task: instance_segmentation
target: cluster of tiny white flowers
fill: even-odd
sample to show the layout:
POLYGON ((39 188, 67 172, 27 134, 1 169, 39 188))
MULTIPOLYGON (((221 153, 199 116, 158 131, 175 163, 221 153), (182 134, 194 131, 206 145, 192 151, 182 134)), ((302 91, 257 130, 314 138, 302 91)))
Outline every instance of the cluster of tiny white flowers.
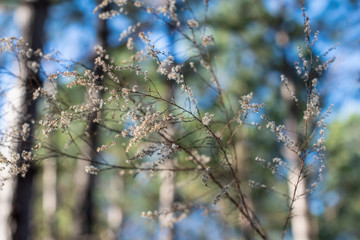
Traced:
POLYGON ((152 219, 152 220, 156 219, 159 215, 159 213, 156 209, 155 211, 151 211, 143 212, 141 213, 141 217, 146 218, 152 219))
POLYGON ((30 134, 30 125, 29 123, 25 123, 22 125, 22 129, 21 136, 23 141, 26 141, 28 138, 30 134))
POLYGON ((171 215, 171 217, 167 218, 167 220, 162 227, 168 227, 173 228, 175 223, 176 223, 182 220, 186 217, 187 217, 192 207, 192 205, 182 203, 178 202, 174 202, 171 207, 170 209, 169 209, 158 211, 157 210, 144 212, 141 213, 141 217, 146 218, 150 220, 154 220, 162 216, 167 217, 171 215))
POLYGON ((182 73, 181 72, 181 67, 180 65, 176 65, 176 66, 171 68, 171 72, 168 74, 168 78, 171 80, 177 81, 175 82, 178 84, 180 84, 184 82, 184 77, 182 73))
POLYGON ((99 152, 104 151, 116 145, 116 142, 114 141, 112 142, 108 145, 105 145, 105 144, 100 147, 98 147, 96 151, 99 152))
POLYGON ((210 125, 214 116, 214 114, 205 113, 204 117, 202 119, 202 123, 207 126, 208 125, 210 125))
POLYGON ((161 119, 161 112, 157 111, 153 113, 149 112, 151 111, 146 112, 145 116, 138 117, 135 110, 135 112, 128 112, 129 116, 131 116, 134 123, 134 125, 129 127, 129 132, 132 138, 131 138, 129 143, 126 149, 126 152, 129 152, 130 148, 136 143, 138 142, 145 137, 152 133, 157 132, 168 127, 171 123, 171 121, 173 121, 176 119, 171 115, 164 115, 161 119))
POLYGON ((286 129, 285 125, 276 125, 274 121, 271 121, 268 119, 263 115, 261 115, 261 118, 266 120, 267 121, 266 128, 270 129, 271 131, 271 132, 275 133, 276 137, 276 141, 283 143, 287 148, 293 150, 291 151, 297 152, 299 151, 298 147, 296 144, 294 139, 292 139, 286 134, 288 130, 286 129))
POLYGON ((134 85, 132 88, 132 92, 136 93, 138 90, 138 85, 134 85))
POLYGON ((321 113, 320 102, 320 97, 318 92, 316 88, 317 84, 317 78, 314 78, 312 81, 312 89, 309 100, 306 106, 307 107, 305 111, 304 112, 304 120, 307 120, 311 118, 315 119, 319 117, 321 113))
POLYGON ((99 18, 103 20, 109 19, 114 17, 120 15, 120 14, 122 11, 123 10, 118 11, 114 10, 109 10, 111 11, 106 11, 102 12, 99 14, 99 18))
POLYGON ((171 66, 174 62, 174 58, 173 56, 169 56, 166 58, 161 62, 160 63, 157 71, 161 74, 164 75, 168 75, 169 72, 168 71, 169 66, 171 66))
POLYGON ((93 165, 87 165, 89 166, 85 166, 85 172, 90 174, 93 175, 98 175, 98 174, 100 170, 101 169, 99 169, 93 165))
POLYGON ((22 168, 19 168, 16 163, 20 159, 20 155, 14 152, 11 152, 9 157, 5 157, 0 151, 0 173, 1 173, 6 170, 6 174, 1 174, 0 183, 0 189, 1 191, 3 187, 6 181, 7 181, 18 175, 20 173, 22 173, 22 168))
POLYGON ((127 41, 127 45, 126 45, 129 50, 133 50, 134 46, 134 42, 132 37, 129 37, 127 41))
POLYGON ((194 19, 189 19, 187 22, 188 26, 191 28, 195 28, 199 27, 199 23, 194 19))
POLYGON ((126 163, 130 163, 138 159, 141 159, 147 156, 150 157, 154 154, 159 151, 159 147, 162 145, 156 144, 151 144, 147 146, 139 151, 132 157, 126 160, 126 163))
POLYGON ((138 1, 135 1, 134 6, 137 7, 142 7, 142 3, 138 1))
POLYGON ((253 103, 251 103, 253 97, 253 93, 252 92, 248 94, 241 97, 241 100, 239 100, 240 108, 240 110, 237 115, 237 122, 241 124, 243 124, 247 118, 250 113, 250 111, 254 113, 259 113, 260 109, 265 105, 263 103, 259 104, 253 103))
POLYGON ((38 73, 40 66, 40 64, 36 61, 27 61, 27 67, 32 71, 35 73, 38 73))
POLYGON ((288 170, 290 170, 287 165, 285 161, 281 160, 281 158, 276 157, 271 160, 272 161, 267 161, 264 159, 257 156, 255 159, 255 161, 259 163, 261 166, 270 170, 271 170, 272 174, 277 175, 283 178, 285 178, 279 171, 279 166, 281 166, 288 170))
POLYGON ((209 45, 212 46, 214 45, 214 40, 215 42, 213 35, 206 35, 208 36, 203 36, 201 42, 201 44, 205 47, 209 45))
POLYGON ((249 186, 253 188, 260 188, 267 189, 267 186, 264 184, 256 182, 253 180, 249 180, 249 186))
MULTIPOLYGON (((138 28, 142 25, 139 21, 137 24, 133 26, 129 26, 127 29, 123 30, 123 31, 120 35, 120 37, 118 41, 121 42, 127 37, 132 34, 136 32, 138 28)), ((130 50, 132 50, 131 48, 130 50)))
POLYGON ((10 156, 5 157, 1 152, 0 155, 0 172, 4 171, 6 169, 7 173, 4 177, 0 178, 0 191, 5 181, 17 176, 17 175, 21 175, 24 178, 29 168, 31 163, 34 159, 35 156, 33 155, 31 151, 26 151, 24 150, 21 154, 21 155, 17 153, 12 151, 8 154, 10 156))

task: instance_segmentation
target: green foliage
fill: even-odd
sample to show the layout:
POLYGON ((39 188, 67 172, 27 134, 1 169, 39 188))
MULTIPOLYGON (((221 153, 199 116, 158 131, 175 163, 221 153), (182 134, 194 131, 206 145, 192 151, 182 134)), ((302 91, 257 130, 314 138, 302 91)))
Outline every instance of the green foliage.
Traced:
POLYGON ((346 236, 349 239, 358 239, 360 236, 360 231, 357 224, 360 220, 360 204, 358 200, 360 197, 360 188, 359 184, 360 178, 359 174, 360 166, 360 139, 359 134, 353 134, 360 132, 359 120, 359 116, 354 115, 344 121, 335 121, 330 127, 328 139, 326 146, 328 150, 328 176, 325 183, 326 194, 326 198, 322 199, 326 211, 320 217, 320 235, 322 239, 342 238, 346 236))

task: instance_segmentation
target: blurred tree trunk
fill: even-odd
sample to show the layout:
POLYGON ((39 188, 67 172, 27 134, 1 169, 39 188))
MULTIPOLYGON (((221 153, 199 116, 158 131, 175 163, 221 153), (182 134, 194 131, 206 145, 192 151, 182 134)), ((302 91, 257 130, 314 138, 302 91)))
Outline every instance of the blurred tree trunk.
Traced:
MULTIPOLYGON (((291 224, 292 232, 294 240, 305 240, 316 239, 313 228, 307 200, 307 194, 300 197, 298 196, 305 193, 307 188, 307 178, 300 177, 303 179, 297 184, 295 199, 292 211, 291 224)), ((299 111, 287 89, 283 86, 281 93, 283 98, 287 103, 289 107, 288 111, 288 115, 284 122, 289 136, 294 142, 298 142, 299 137, 296 132, 297 128, 297 119, 299 119, 299 111)), ((300 171, 301 165, 298 155, 284 146, 281 150, 282 154, 288 162, 288 167, 294 171, 288 171, 288 186, 289 196, 292 197, 294 192, 296 183, 298 178, 301 173, 300 171)), ((282 71, 286 76, 292 76, 291 71, 288 70, 293 68, 287 63, 284 50, 283 51, 283 64, 282 71)), ((294 91, 296 87, 300 87, 294 85, 294 81, 289 77, 289 86, 290 90, 294 91)))
MULTIPOLYGON (((159 191, 159 208, 160 212, 165 214, 160 215, 159 219, 162 229, 162 233, 161 231, 159 240, 173 240, 175 235, 175 229, 173 223, 174 214, 171 212, 174 201, 175 193, 175 184, 174 173, 169 171, 162 174, 162 180, 159 191)), ((169 160, 163 167, 169 168, 173 168, 173 160, 169 160)))
MULTIPOLYGON (((13 147, 20 156, 23 151, 30 151, 32 146, 32 141, 34 130, 34 125, 33 123, 36 119, 36 101, 32 101, 33 92, 42 84, 38 73, 31 71, 26 67, 26 62, 20 63, 20 77, 18 86, 16 91, 22 93, 21 102, 17 109, 17 119, 13 120, 17 122, 17 129, 21 131, 22 127, 26 123, 30 125, 30 136, 26 139, 18 139, 19 141, 15 143, 13 147)), ((13 194, 11 216, 10 216, 12 239, 27 239, 31 237, 31 228, 30 224, 31 212, 31 197, 34 190, 33 184, 36 173, 36 168, 31 165, 25 177, 17 176, 13 194)), ((32 1, 25 1, 17 10, 16 16, 21 26, 23 36, 25 40, 33 50, 42 49, 43 45, 44 29, 44 25, 46 18, 49 4, 47 0, 34 0, 32 1)), ((17 165, 22 165, 25 161, 21 156, 17 165)), ((30 59, 33 61, 38 61, 38 59, 30 59)))
MULTIPOLYGON (((308 240, 313 239, 312 234, 311 220, 309 212, 307 198, 307 194, 300 196, 306 192, 307 187, 307 183, 306 178, 302 177, 302 179, 297 185, 295 197, 295 201, 293 205, 291 223, 292 232, 294 240, 308 240)), ((293 170, 288 172, 288 176, 289 180, 288 182, 289 196, 294 196, 295 186, 298 179, 299 175, 302 175, 300 167, 300 163, 298 157, 298 155, 287 148, 283 148, 282 153, 288 162, 289 164, 289 168, 293 170)), ((296 119, 292 110, 285 121, 285 125, 288 130, 293 131, 296 127, 296 119)), ((296 133, 290 133, 289 131, 290 138, 296 141, 297 137, 296 133)))
POLYGON ((57 205, 57 163, 56 158, 50 158, 44 161, 43 170, 43 190, 42 201, 44 217, 44 221, 46 224, 48 229, 48 240, 53 240, 57 239, 57 233, 55 221, 55 216, 57 205))
MULTIPOLYGON (((53 240, 57 239, 57 232, 55 218, 57 203, 58 194, 57 193, 57 159, 52 157, 43 162, 43 179, 42 204, 44 217, 44 221, 46 225, 47 229, 47 240, 53 240)), ((56 89, 52 85, 49 81, 44 83, 44 88, 48 93, 55 94, 56 89)), ((54 136, 49 136, 49 142, 51 146, 56 146, 56 140, 54 136)))
MULTIPOLYGON (((75 193, 77 197, 75 205, 75 237, 85 237, 83 238, 91 237, 94 232, 95 221, 94 216, 95 205, 94 200, 94 194, 96 182, 96 175, 85 173, 85 167, 90 164, 96 167, 96 163, 92 162, 98 160, 96 150, 99 144, 99 126, 94 120, 96 117, 96 113, 92 113, 89 119, 86 130, 88 138, 83 154, 91 162, 83 161, 79 161, 75 175, 76 179, 75 193)), ((107 42, 108 33, 107 26, 107 21, 99 19, 98 26, 98 45, 102 46, 105 51, 108 47, 107 42)), ((96 65, 94 71, 97 77, 95 85, 102 86, 102 77, 104 73, 101 66, 96 65)), ((90 103, 102 98, 102 93, 93 91, 88 97, 87 102, 90 103)))
MULTIPOLYGON (((161 175, 162 181, 159 190, 159 209, 161 213, 168 212, 165 214, 160 215, 159 219, 162 230, 160 234, 160 240, 171 240, 175 239, 175 227, 173 223, 174 215, 171 211, 174 203, 176 189, 175 186, 175 178, 174 173, 169 171, 170 172, 165 172, 161 175)), ((166 34, 169 40, 170 44, 170 53, 175 55, 175 45, 174 30, 168 25, 166 34)), ((165 86, 167 86, 166 93, 166 99, 170 101, 174 97, 174 93, 175 83, 171 80, 166 79, 165 86)), ((163 167, 170 168, 174 168, 174 159, 170 159, 169 161, 165 163, 163 167)), ((169 66, 169 73, 170 71, 173 66, 169 66)), ((176 60, 174 57, 174 65, 176 65, 176 60)), ((174 130, 169 129, 169 133, 174 130)))

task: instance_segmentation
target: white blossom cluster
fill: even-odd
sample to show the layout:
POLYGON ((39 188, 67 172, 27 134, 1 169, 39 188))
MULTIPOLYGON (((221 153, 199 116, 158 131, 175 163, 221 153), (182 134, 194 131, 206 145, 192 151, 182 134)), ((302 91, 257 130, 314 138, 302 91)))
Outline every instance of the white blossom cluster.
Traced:
POLYGON ((194 19, 189 19, 187 22, 189 27, 191 28, 195 28, 199 27, 199 23, 194 19))
POLYGON ((97 175, 99 172, 100 171, 96 166, 92 165, 89 165, 85 167, 86 174, 87 173, 88 173, 92 175, 97 175))
POLYGON ((201 42, 201 44, 205 47, 209 45, 212 46, 214 45, 214 40, 215 42, 213 35, 206 35, 208 36, 203 36, 201 42))
POLYGON ((207 126, 210 125, 214 116, 214 114, 205 113, 204 117, 202 119, 202 123, 207 126))
POLYGON ((240 108, 240 110, 237 115, 237 122, 241 125, 243 124, 251 112, 252 113, 259 113, 260 109, 265 105, 263 103, 259 104, 253 103, 251 103, 253 97, 253 93, 252 92, 248 94, 241 97, 241 100, 239 100, 240 108))

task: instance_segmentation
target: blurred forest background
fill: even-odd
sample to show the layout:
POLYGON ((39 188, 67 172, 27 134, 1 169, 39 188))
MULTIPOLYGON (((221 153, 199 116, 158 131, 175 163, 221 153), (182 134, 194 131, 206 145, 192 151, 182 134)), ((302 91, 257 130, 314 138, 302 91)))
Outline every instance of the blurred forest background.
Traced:
MULTIPOLYGON (((196 208, 185 218, 175 224, 170 234, 164 234, 160 222, 140 217, 143 211, 159 209, 164 200, 161 191, 167 181, 160 177, 146 178, 127 171, 108 170, 91 177, 84 172, 84 164, 72 160, 61 160, 54 156, 35 165, 33 185, 28 188, 31 193, 30 216, 29 221, 30 231, 26 235, 32 239, 77 239, 81 236, 87 239, 166 239, 170 235, 175 239, 251 239, 243 232, 236 217, 227 218, 232 209, 221 211, 196 208)), ((332 239, 351 240, 360 239, 360 95, 360 2, 356 0, 319 0, 306 3, 307 12, 310 17, 313 31, 320 30, 316 51, 324 52, 338 41, 341 45, 332 54, 336 60, 322 78, 320 84, 321 100, 325 110, 331 103, 336 107, 328 120, 326 174, 320 185, 309 197, 309 207, 315 239, 332 239)), ((294 62, 298 60, 297 45, 304 45, 303 19, 298 0, 210 0, 206 17, 202 0, 190 0, 194 12, 189 14, 200 15, 215 39, 214 53, 216 70, 225 93, 246 94, 252 91, 257 102, 265 102, 265 113, 281 123, 288 116, 290 111, 280 92, 280 75, 295 76, 294 62)), ((54 0, 4 1, 0 1, 0 37, 23 36, 35 49, 42 48, 45 53, 56 51, 58 57, 91 66, 94 58, 94 45, 101 44, 116 61, 129 54, 126 48, 126 41, 119 41, 120 35, 129 25, 145 17, 135 11, 107 20, 101 20, 93 12, 97 3, 91 0, 54 0), (33 16, 26 18, 26 6, 34 6, 33 16)), ((241 177, 271 184, 275 178, 252 160, 259 154, 272 157, 282 152, 269 134, 262 134, 252 129, 240 130, 239 139, 252 139, 238 142, 241 155, 241 177)), ((259 188, 251 192, 251 200, 273 239, 279 239, 283 208, 278 207, 278 197, 259 188)), ((152 37, 157 46, 175 54, 175 61, 182 62, 190 56, 188 46, 178 39, 167 26, 156 21, 145 28, 153 32, 152 37)), ((181 194, 174 193, 173 201, 192 201, 200 203, 211 196, 200 196, 197 189, 204 187, 198 179, 187 179, 184 175, 171 180, 181 194), (197 181, 200 183, 187 188, 187 181, 197 181)), ((216 93, 212 88, 204 88, 201 82, 193 80, 192 85, 201 109, 209 112, 213 112, 216 93)), ((3 97, 14 85, 14 78, 5 70, 13 68, 7 58, 0 58, 0 86, 3 97)), ((6 239, 4 215, 10 210, 5 198, 0 198, 0 239, 6 239)), ((68 94, 64 86, 62 94, 75 102, 84 101, 83 92, 68 94)), ((110 160, 127 157, 113 149, 101 157, 110 160)), ((46 73, 56 72, 60 65, 48 63, 42 66, 46 73)), ((60 137, 52 137, 54 147, 63 145, 65 140, 60 137)), ((0 121, 1 131, 7 125, 3 106, 0 121)), ((99 146, 106 141, 107 135, 99 133, 97 141, 99 146)), ((167 92, 167 83, 159 82, 159 91, 167 92)), ((59 86, 68 84, 67 79, 60 79, 59 86)), ((4 106, 7 98, 1 97, 0 104, 4 106)), ((293 239, 290 232, 287 239, 293 239)), ((238 99, 228 99, 235 103, 238 99)), ((286 189, 286 182, 282 187, 286 189)))

